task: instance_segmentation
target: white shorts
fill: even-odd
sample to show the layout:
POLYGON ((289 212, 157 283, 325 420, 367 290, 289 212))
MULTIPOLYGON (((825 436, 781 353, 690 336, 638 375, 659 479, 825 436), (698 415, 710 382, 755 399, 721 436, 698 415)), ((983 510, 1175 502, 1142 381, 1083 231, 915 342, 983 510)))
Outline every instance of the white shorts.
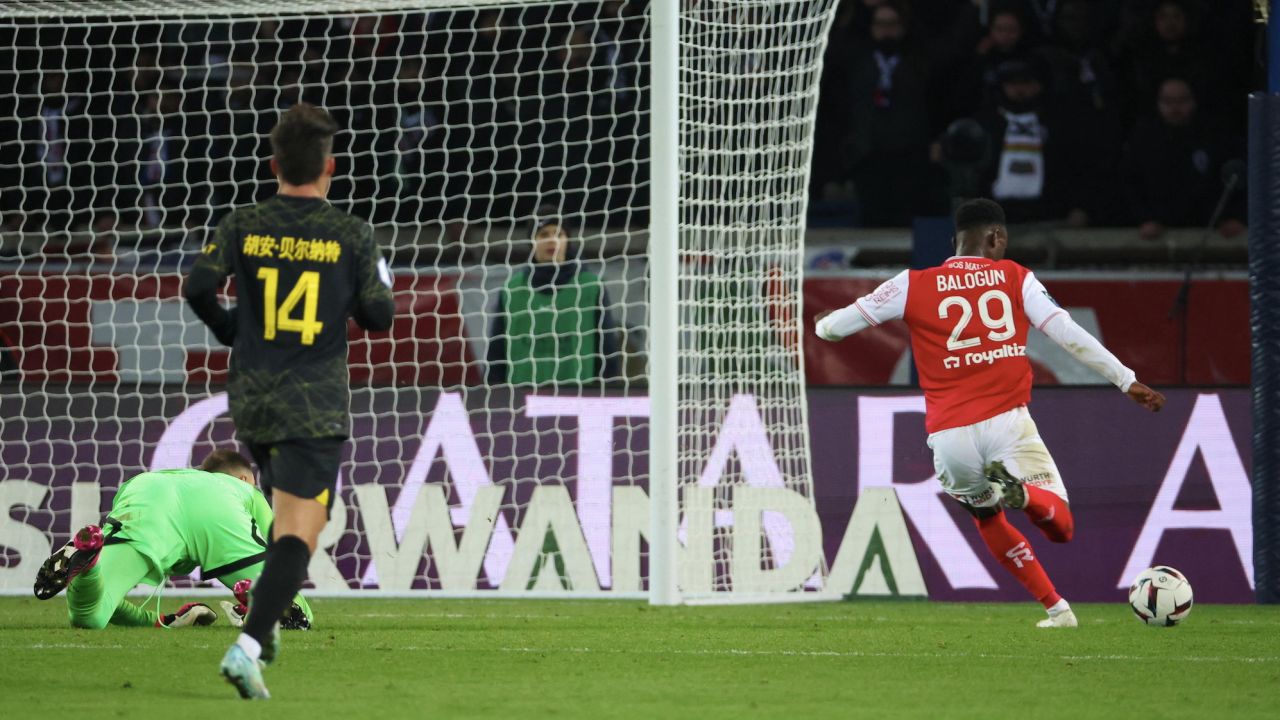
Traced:
POLYGON ((928 436, 928 445, 933 450, 935 470, 944 490, 960 501, 975 507, 993 507, 1001 497, 986 478, 985 467, 993 461, 1002 461, 1009 472, 1027 484, 1045 489, 1067 501, 1067 493, 1059 472, 1026 407, 1021 406, 975 424, 939 431, 928 436))

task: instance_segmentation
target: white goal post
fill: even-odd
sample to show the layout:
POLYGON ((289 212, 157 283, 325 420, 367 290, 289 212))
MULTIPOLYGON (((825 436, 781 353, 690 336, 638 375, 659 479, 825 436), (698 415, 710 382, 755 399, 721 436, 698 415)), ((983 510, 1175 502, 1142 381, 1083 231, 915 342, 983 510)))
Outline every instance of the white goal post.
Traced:
MULTIPOLYGON (((290 0, 34 0, 0 4, 0 107, 0 186, 0 593, 26 594, 43 557, 107 510, 118 484, 142 471, 187 466, 234 438, 224 388, 227 354, 181 301, 181 279, 219 217, 272 194, 266 134, 282 110, 302 100, 327 108, 341 125, 331 202, 371 223, 394 268, 398 320, 389 335, 351 334, 352 426, 332 519, 309 571, 316 593, 424 596, 645 598, 655 604, 833 599, 813 489, 802 346, 802 251, 818 86, 835 0, 290 0), (532 238, 551 224, 569 239, 541 258, 532 238)), ((174 585, 198 590, 199 573, 174 585)))

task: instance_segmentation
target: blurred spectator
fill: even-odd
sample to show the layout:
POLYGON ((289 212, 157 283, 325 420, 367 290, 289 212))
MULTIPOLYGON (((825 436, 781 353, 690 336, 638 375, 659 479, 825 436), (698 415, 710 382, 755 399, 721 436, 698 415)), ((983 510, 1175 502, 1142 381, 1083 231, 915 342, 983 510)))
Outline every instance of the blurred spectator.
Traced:
POLYGON ((377 164, 377 207, 374 213, 375 222, 423 223, 437 220, 443 210, 443 198, 445 165, 442 84, 438 78, 430 77, 428 68, 418 57, 408 57, 401 60, 395 81, 381 86, 374 102, 374 127, 378 128, 373 149, 377 164))
POLYGON ((601 94, 600 102, 608 108, 616 108, 616 112, 627 112, 635 106, 638 98, 638 81, 639 69, 637 62, 644 40, 643 18, 636 19, 634 5, 626 0, 606 0, 600 4, 598 15, 585 19, 591 28, 590 41, 599 57, 598 67, 607 75, 599 85, 610 92, 601 94))
POLYGON ((5 140, 0 145, 0 165, 13 177, 3 183, 7 188, 0 199, 0 211, 4 216, 4 225, 11 229, 41 230, 50 232, 67 231, 85 221, 82 212, 90 186, 87 161, 92 144, 85 115, 85 99, 65 69, 49 69, 40 72, 35 85, 28 91, 38 95, 37 100, 19 103, 3 127, 5 140))
POLYGON ((110 95, 93 99, 95 103, 107 102, 108 106, 105 111, 98 110, 95 114, 107 114, 118 117, 136 114, 142 99, 160 87, 163 76, 156 51, 149 49, 138 49, 115 75, 113 91, 110 95))
POLYGON ((229 26, 225 23, 211 23, 192 20, 181 23, 167 23, 161 26, 158 46, 161 51, 160 60, 172 81, 189 89, 225 83, 230 57, 229 26))
POLYGON ((1049 84, 1055 102, 1062 106, 1076 125, 1071 130, 1073 137, 1088 138, 1087 150, 1076 159, 1080 180, 1092 189, 1081 199, 1092 225, 1120 224, 1127 221, 1127 212, 1120 189, 1116 159, 1120 157, 1124 139, 1124 123, 1118 79, 1104 47, 1104 9, 1094 0, 1063 0, 1058 7, 1055 23, 1056 39, 1054 43, 1034 50, 1034 56, 1044 59, 1049 75, 1049 84))
MULTIPOLYGON (((1123 174, 1134 221, 1139 222, 1141 237, 1152 238, 1160 236, 1166 227, 1202 227, 1209 221, 1222 190, 1221 169, 1224 162, 1240 154, 1239 142, 1201 114, 1192 88, 1185 80, 1170 77, 1161 84, 1158 92, 1156 116, 1141 118, 1135 126, 1123 164, 1123 174)), ((1217 227, 1223 235, 1230 237, 1244 232, 1242 193, 1236 192, 1217 227)))
POLYGON ((982 184, 1004 207, 1010 223, 1041 222, 1065 222, 1076 227, 1088 223, 1084 194, 1089 190, 1090 179, 1081 171, 1081 163, 1089 153, 1088 145, 1076 134, 1081 125, 1079 118, 1052 104, 1046 92, 1043 72, 1033 63, 1014 60, 999 67, 1001 97, 997 104, 984 110, 977 118, 990 138, 992 151, 982 184))
POLYGON ((213 206, 220 203, 212 190, 216 184, 212 169, 213 153, 205 113, 185 111, 181 89, 163 83, 160 88, 145 96, 125 142, 121 143, 117 163, 125 171, 118 176, 126 183, 120 194, 119 223, 141 229, 204 227, 207 223, 213 206))
POLYGON ((544 214, 535 221, 533 255, 529 266, 515 270, 500 294, 494 312, 487 357, 489 383, 534 384, 575 384, 607 381, 620 376, 621 359, 618 327, 609 311, 610 301, 599 276, 581 268, 576 258, 577 252, 570 240, 569 229, 559 217, 544 214))
POLYGON ((982 107, 996 102, 999 98, 1000 86, 997 70, 1001 65, 1012 60, 1026 60, 1029 54, 1022 17, 1009 6, 993 8, 984 36, 980 38, 969 57, 965 59, 965 69, 959 81, 954 87, 954 112, 959 116, 970 115, 982 107))
POLYGON ((972 0, 911 0, 903 5, 913 19, 912 32, 914 39, 929 56, 935 68, 939 70, 963 66, 967 62, 984 31, 981 25, 979 9, 972 0))
POLYGON ((89 108, 93 146, 90 151, 90 163, 93 180, 93 195, 91 202, 94 230, 108 232, 118 227, 122 215, 128 215, 137 209, 139 121, 150 112, 145 103, 161 89, 163 74, 159 62, 159 51, 151 47, 140 47, 133 55, 127 55, 122 67, 112 75, 112 94, 91 98, 89 108))
POLYGON ((167 221, 165 215, 169 208, 164 197, 170 186, 183 184, 184 179, 181 175, 181 160, 176 144, 181 141, 175 137, 175 127, 181 120, 181 97, 176 89, 170 86, 148 95, 140 125, 140 144, 138 181, 141 188, 141 200, 138 207, 142 214, 140 225, 149 228, 158 228, 167 221))
POLYGON ((865 226, 901 226, 909 224, 912 217, 936 209, 938 185, 933 166, 929 164, 930 122, 930 73, 927 60, 907 47, 907 20, 900 6, 888 1, 875 8, 869 33, 870 43, 854 56, 846 91, 851 99, 848 138, 850 145, 849 159, 865 226))
POLYGON ((492 8, 479 11, 460 12, 452 14, 445 45, 440 52, 444 82, 446 138, 448 154, 445 221, 455 223, 512 217, 519 159, 522 154, 537 155, 528 148, 516 149, 517 133, 521 131, 537 134, 537 128, 526 128, 519 118, 523 97, 516 91, 517 61, 538 54, 515 52, 521 30, 507 27, 519 11, 492 8))
POLYGON ((530 198, 554 192, 563 196, 565 203, 588 212, 599 210, 603 199, 591 182, 589 157, 593 133, 599 133, 602 142, 611 131, 611 111, 607 104, 597 107, 595 102, 608 99, 607 84, 611 76, 602 64, 606 58, 593 44, 586 24, 552 22, 545 37, 545 49, 533 54, 543 59, 543 67, 535 74, 538 89, 531 94, 522 89, 519 103, 521 119, 517 144, 522 147, 535 147, 532 152, 522 152, 519 182, 520 195, 530 198))
POLYGON ((1097 111, 1113 115, 1118 124, 1119 81, 1106 50, 1106 38, 1103 27, 1102 9, 1095 0, 1063 0, 1058 9, 1055 21, 1055 42, 1036 51, 1048 61, 1052 76, 1051 84, 1055 93, 1071 102, 1085 104, 1097 111))
POLYGON ((1048 42, 1054 33, 1054 22, 1060 0, 1004 0, 998 4, 1014 9, 1023 21, 1023 35, 1029 47, 1037 47, 1048 42))
POLYGON ((219 183, 228 206, 236 207, 261 201, 274 192, 274 184, 266 160, 270 154, 268 138, 270 129, 278 119, 278 114, 269 107, 271 93, 257 87, 258 68, 248 63, 238 63, 231 67, 224 103, 225 111, 217 114, 218 135, 225 140, 226 153, 215 160, 215 180, 219 183))
MULTIPOLYGON (((402 21, 418 21, 418 15, 404 16, 394 13, 349 16, 332 19, 327 27, 312 23, 303 29, 304 39, 310 48, 327 48, 308 66, 321 67, 331 60, 336 60, 328 70, 327 78, 316 76, 307 78, 307 86, 319 89, 332 86, 340 88, 340 94, 332 98, 316 97, 315 102, 322 105, 327 100, 343 108, 343 113, 335 118, 347 131, 347 148, 352 160, 352 177, 371 178, 373 174, 372 147, 377 129, 374 125, 372 102, 379 88, 395 76, 405 37, 418 38, 418 34, 400 35, 402 21)), ((364 184, 356 183, 358 196, 363 196, 374 190, 367 180, 364 184)), ((416 55, 422 49, 420 40, 405 54, 416 55)))
POLYGON ((849 168, 851 144, 849 121, 853 113, 852 107, 857 100, 849 86, 855 58, 863 52, 869 41, 871 12, 885 0, 841 0, 837 8, 824 53, 814 131, 814 148, 810 171, 811 200, 852 201, 852 182, 849 168))
POLYGON ((864 38, 868 35, 872 20, 872 15, 875 9, 888 0, 841 0, 834 23, 833 29, 849 37, 860 37, 864 38))
POLYGON ((601 4, 598 15, 585 21, 587 27, 592 28, 591 42, 595 45, 596 67, 601 76, 592 109, 591 136, 586 165, 590 175, 586 181, 592 192, 584 208, 588 212, 605 210, 604 221, 618 220, 644 222, 634 214, 648 203, 645 177, 647 148, 641 124, 642 105, 648 80, 646 28, 641 3, 631 0, 607 0, 601 4))
POLYGON ((1192 21, 1188 6, 1184 0, 1160 0, 1155 5, 1145 29, 1141 29, 1125 52, 1122 60, 1133 108, 1148 108, 1154 102, 1157 90, 1163 80, 1170 77, 1182 78, 1201 95, 1202 105, 1220 107, 1219 89, 1221 85, 1214 54, 1205 46, 1197 32, 1202 23, 1192 21))

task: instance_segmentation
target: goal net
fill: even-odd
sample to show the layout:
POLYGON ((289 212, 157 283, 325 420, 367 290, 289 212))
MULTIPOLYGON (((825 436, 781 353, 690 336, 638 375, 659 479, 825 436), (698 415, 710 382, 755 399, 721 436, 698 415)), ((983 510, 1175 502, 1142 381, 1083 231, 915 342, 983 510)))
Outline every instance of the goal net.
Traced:
MULTIPOLYGON (((147 470, 189 466, 236 438, 224 390, 229 356, 180 299, 183 276, 221 216, 273 194, 267 135, 282 111, 303 100, 329 109, 340 125, 331 203, 369 221, 394 270, 397 317, 389 334, 351 333, 352 425, 331 520, 309 570, 316 592, 651 598, 655 602, 824 598, 825 562, 810 469, 801 350, 801 253, 818 79, 834 0, 528 2, 392 1, 84 0, 0 4, 0 274, 0 593, 27 593, 40 562, 83 524, 99 521, 122 481, 147 470)), ((253 238, 262 252, 313 252, 309 239, 253 238)), ((172 582, 182 588, 206 584, 198 573, 172 582)))

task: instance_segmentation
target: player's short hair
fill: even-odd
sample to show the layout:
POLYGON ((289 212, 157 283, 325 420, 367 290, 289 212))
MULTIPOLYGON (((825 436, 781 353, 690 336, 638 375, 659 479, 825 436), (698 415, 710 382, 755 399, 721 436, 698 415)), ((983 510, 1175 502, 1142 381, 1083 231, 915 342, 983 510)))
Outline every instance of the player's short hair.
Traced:
POLYGON ((1000 204, 988 199, 980 198, 964 202, 956 210, 954 216, 955 230, 957 234, 963 233, 969 230, 994 225, 1005 225, 1005 214, 1000 204))
POLYGON ((326 160, 332 152, 334 135, 338 132, 338 125, 326 110, 301 101, 285 112, 272 130, 270 136, 273 155, 283 180, 292 185, 304 185, 316 181, 323 173, 326 160))
POLYGON ((203 472, 220 473, 236 476, 243 472, 247 472, 252 475, 252 464, 235 450, 224 448, 215 450, 206 457, 199 467, 203 472))

